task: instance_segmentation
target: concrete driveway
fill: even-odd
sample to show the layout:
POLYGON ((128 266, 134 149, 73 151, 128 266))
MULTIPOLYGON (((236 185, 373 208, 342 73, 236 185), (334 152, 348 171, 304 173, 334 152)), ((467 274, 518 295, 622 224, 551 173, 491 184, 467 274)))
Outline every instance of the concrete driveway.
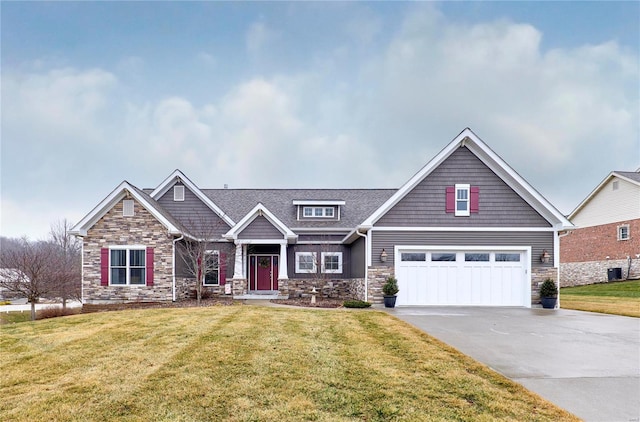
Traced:
POLYGON ((640 421, 640 319, 568 310, 555 310, 512 308, 430 307, 399 307, 386 310, 391 314, 419 328, 563 408, 586 421, 640 421))

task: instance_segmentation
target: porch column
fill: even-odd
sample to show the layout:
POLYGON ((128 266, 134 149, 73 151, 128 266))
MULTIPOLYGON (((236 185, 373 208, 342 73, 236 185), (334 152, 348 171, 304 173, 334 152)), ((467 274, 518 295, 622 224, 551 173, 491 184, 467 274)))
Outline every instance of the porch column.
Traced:
POLYGON ((278 279, 283 280, 288 278, 288 272, 287 249, 287 245, 286 241, 280 244, 280 260, 278 270, 278 279))
POLYGON ((234 272, 233 279, 243 279, 243 264, 242 243, 236 243, 235 257, 234 264, 234 272))

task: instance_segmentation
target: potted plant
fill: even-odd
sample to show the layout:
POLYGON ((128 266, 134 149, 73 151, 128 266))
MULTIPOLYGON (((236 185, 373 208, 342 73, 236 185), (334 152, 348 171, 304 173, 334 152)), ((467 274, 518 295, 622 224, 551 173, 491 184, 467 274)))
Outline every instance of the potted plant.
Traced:
POLYGON ((540 293, 541 301, 543 308, 548 309, 554 309, 556 305, 558 293, 557 286, 555 282, 551 279, 545 279, 540 288, 540 293))
POLYGON ((386 283, 382 287, 384 302, 385 307, 391 308, 395 307, 396 297, 399 290, 396 277, 391 276, 386 279, 386 283))

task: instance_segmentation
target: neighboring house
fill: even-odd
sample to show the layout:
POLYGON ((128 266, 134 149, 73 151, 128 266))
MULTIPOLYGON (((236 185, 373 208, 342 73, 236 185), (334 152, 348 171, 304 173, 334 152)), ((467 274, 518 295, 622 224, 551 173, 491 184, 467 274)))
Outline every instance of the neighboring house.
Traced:
POLYGON ((640 168, 634 172, 615 171, 610 173, 576 208, 569 216, 570 221, 578 228, 561 237, 561 249, 562 253, 560 279, 562 286, 582 285, 621 279, 633 279, 640 278, 640 168))
POLYGON ((470 130, 466 129, 399 189, 200 189, 178 169, 153 189, 142 190, 124 181, 73 228, 73 233, 83 238, 83 302, 92 303, 115 301, 173 301, 190 297, 196 285, 180 256, 185 239, 205 239, 212 262, 219 263, 199 279, 210 293, 249 299, 267 293, 274 297, 296 297, 307 295, 314 287, 324 296, 340 298, 353 297, 378 303, 382 301, 381 288, 386 278, 395 274, 400 285, 397 305, 448 305, 529 306, 538 302, 538 283, 547 278, 557 279, 559 262, 559 231, 573 228, 570 222, 470 130))

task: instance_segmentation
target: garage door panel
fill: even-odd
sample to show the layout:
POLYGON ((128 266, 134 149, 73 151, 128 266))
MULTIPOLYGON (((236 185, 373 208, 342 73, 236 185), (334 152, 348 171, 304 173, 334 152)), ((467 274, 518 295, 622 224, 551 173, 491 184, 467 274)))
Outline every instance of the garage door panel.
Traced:
MULTIPOLYGON (((396 272, 400 289, 397 302, 398 306, 407 305, 464 305, 487 306, 527 306, 528 297, 526 297, 528 290, 525 285, 526 279, 522 256, 522 252, 508 251, 501 251, 500 260, 506 253, 511 261, 495 261, 496 253, 491 251, 491 259, 487 262, 487 252, 455 251, 456 261, 431 261, 427 252, 425 261, 419 262, 396 261, 396 272)), ((436 256, 441 257, 444 253, 438 252, 436 256)))

